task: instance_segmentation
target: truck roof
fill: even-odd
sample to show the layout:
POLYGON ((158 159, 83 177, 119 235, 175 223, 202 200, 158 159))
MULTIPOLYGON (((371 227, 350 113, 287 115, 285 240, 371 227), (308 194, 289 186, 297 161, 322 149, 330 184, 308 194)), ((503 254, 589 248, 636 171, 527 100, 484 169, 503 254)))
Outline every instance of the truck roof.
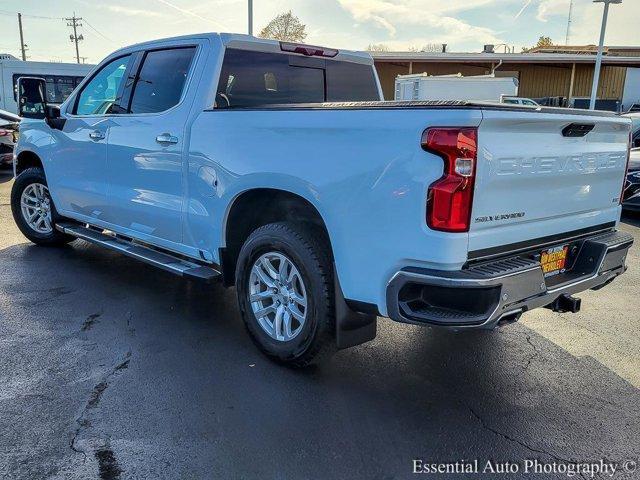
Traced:
MULTIPOLYGON (((170 37, 143 42, 131 45, 118 50, 118 52, 143 47, 148 47, 177 40, 200 39, 208 39, 214 41, 220 40, 225 47, 256 51, 273 52, 282 52, 281 45, 279 40, 265 39, 245 34, 208 32, 209 33, 201 33, 170 37)), ((332 59, 337 60, 373 65, 373 58, 366 52, 339 49, 337 55, 332 59)), ((301 46, 306 44, 300 43, 301 46)))

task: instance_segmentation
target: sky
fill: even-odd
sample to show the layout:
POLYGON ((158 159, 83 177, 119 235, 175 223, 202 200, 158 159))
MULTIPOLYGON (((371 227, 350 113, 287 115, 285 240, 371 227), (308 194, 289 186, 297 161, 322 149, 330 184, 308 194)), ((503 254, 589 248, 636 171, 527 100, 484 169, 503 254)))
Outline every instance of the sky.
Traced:
MULTIPOLYGON (((361 50, 372 44, 384 44, 392 50, 404 50, 429 44, 447 43, 449 51, 479 52, 484 44, 507 44, 518 52, 524 47, 534 45, 541 35, 549 36, 558 44, 565 44, 570 0, 254 0, 254 31, 258 31, 277 14, 291 10, 307 27, 307 43, 339 48, 361 50)), ((74 14, 82 18, 80 53, 88 63, 96 63, 111 52, 121 47, 146 40, 197 32, 216 31, 247 33, 247 0, 19 0, 0 0, 0 52, 19 56, 18 9, 23 15, 23 26, 29 60, 70 62, 75 60, 74 46, 69 38, 71 29, 63 19, 74 14)), ((622 5, 612 5, 606 39, 608 45, 640 45, 640 0, 623 0, 622 5)), ((588 0, 574 0, 574 11, 569 44, 594 44, 598 42, 603 6, 588 0)))

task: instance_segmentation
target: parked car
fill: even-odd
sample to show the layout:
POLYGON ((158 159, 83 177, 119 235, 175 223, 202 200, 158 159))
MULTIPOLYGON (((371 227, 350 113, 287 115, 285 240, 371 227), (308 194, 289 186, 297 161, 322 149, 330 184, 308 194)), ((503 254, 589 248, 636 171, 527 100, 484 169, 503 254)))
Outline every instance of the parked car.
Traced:
POLYGON ((632 148, 640 148, 640 113, 628 113, 623 115, 625 117, 631 119, 632 123, 632 148))
POLYGON ((2 110, 0 110, 0 170, 7 170, 12 169, 13 161, 13 150, 17 137, 17 127, 20 120, 18 116, 2 110))
POLYGON ((635 148, 631 150, 628 170, 623 197, 623 209, 631 211, 640 211, 640 148, 635 148))
POLYGON ((607 113, 552 109, 515 109, 504 105, 467 102, 383 102, 372 58, 367 54, 225 34, 200 34, 139 44, 114 52, 95 69, 59 108, 44 104, 45 119, 22 120, 11 200, 14 219, 25 236, 38 245, 61 245, 80 238, 196 281, 216 281, 236 287, 242 319, 255 342, 270 358, 302 367, 336 350, 374 339, 378 315, 407 323, 463 329, 487 329, 516 320, 524 312, 544 305, 556 311, 579 311, 580 303, 573 293, 603 287, 625 271, 625 258, 633 238, 616 228, 621 213, 620 198, 628 156, 630 120, 607 113))
POLYGON ((510 104, 530 106, 539 106, 539 104, 533 100, 528 98, 503 95, 500 99, 500 103, 510 104))

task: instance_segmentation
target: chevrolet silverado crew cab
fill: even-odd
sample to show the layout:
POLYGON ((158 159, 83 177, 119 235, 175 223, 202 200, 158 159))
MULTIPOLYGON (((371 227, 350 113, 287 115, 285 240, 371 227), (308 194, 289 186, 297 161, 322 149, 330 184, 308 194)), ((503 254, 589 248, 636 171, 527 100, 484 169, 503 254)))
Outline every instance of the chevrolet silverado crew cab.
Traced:
MULTIPOLYGON (((111 54, 92 71, 60 107, 45 105, 20 125, 11 202, 16 223, 27 238, 39 245, 58 245, 80 239, 111 249, 190 279, 236 286, 241 315, 255 344, 270 357, 300 367, 338 350, 374 339, 378 315, 405 323, 485 330, 513 321, 529 309, 546 306, 556 311, 578 311, 581 302, 572 294, 606 285, 623 272, 632 237, 616 230, 629 147, 630 121, 608 113, 469 102, 384 102, 370 55, 228 34, 200 34, 134 45, 111 54)), ((20 85, 21 104, 32 104, 46 87, 37 83, 20 85)))

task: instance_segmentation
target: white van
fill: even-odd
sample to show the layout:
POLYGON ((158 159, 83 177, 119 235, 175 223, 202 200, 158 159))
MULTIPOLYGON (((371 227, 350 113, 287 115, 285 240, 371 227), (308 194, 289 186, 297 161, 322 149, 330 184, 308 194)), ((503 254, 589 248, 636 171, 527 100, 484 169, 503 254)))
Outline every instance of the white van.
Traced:
POLYGON ((492 75, 470 76, 465 77, 459 74, 451 75, 431 76, 426 73, 421 74, 401 75, 397 76, 395 84, 395 101, 418 101, 422 100, 439 101, 482 101, 499 102, 502 95, 517 96, 518 90, 518 79, 514 77, 496 77, 492 75))
POLYGON ((0 109, 13 113, 18 113, 17 98, 17 82, 19 77, 40 77, 46 81, 46 88, 47 100, 54 104, 61 104, 86 75, 90 72, 95 65, 66 63, 21 61, 22 60, 0 58, 0 109))

